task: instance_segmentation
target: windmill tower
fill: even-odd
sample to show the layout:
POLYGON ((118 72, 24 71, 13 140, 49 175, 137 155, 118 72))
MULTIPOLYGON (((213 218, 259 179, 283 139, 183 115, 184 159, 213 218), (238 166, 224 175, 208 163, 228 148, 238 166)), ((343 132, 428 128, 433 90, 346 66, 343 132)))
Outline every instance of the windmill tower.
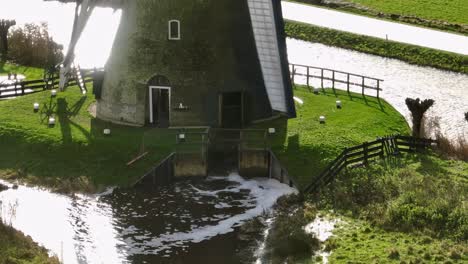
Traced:
POLYGON ((122 18, 105 71, 102 85, 97 85, 94 90, 97 100, 97 118, 113 122, 139 126, 152 125, 161 127, 200 126, 240 128, 249 123, 271 117, 278 114, 294 117, 295 112, 287 58, 284 29, 280 0, 131 0, 127 1, 116 1, 122 10, 122 18))

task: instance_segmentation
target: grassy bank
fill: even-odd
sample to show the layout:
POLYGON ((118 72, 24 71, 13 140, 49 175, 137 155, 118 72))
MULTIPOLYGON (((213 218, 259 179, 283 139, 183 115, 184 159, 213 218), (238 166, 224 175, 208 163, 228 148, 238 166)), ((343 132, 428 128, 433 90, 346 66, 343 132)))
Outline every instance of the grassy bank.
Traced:
POLYGON ((114 185, 126 186, 141 176, 152 166, 172 151, 175 138, 175 130, 142 128, 121 126, 107 123, 93 118, 88 111, 89 106, 95 102, 91 92, 86 96, 82 96, 77 87, 69 87, 66 92, 58 93, 57 97, 51 98, 48 91, 8 100, 0 101, 0 147, 2 155, 0 155, 0 177, 10 179, 20 179, 30 182, 57 188, 61 191, 78 190, 94 192, 99 186, 114 185), (131 166, 125 164, 146 150, 149 154, 131 166), (48 116, 53 116, 57 119, 55 127, 48 127, 48 116), (34 102, 40 103, 41 110, 35 114, 32 107, 34 102), (104 128, 111 128, 112 136, 104 136, 102 132, 104 128))
POLYGON ((334 263, 343 263, 361 261, 368 263, 373 261, 379 263, 385 262, 408 263, 459 263, 468 261, 468 220, 468 213, 466 209, 466 197, 468 193, 468 163, 460 161, 446 160, 432 154, 418 154, 405 156, 401 159, 375 164, 366 169, 354 169, 342 174, 329 186, 310 198, 321 209, 332 210, 348 223, 337 230, 336 237, 327 242, 329 249, 334 250, 331 259, 334 263))
POLYGON ((464 34, 468 34, 468 18, 465 13, 468 13, 468 5, 461 0, 446 1, 430 0, 415 0, 411 1, 389 0, 385 1, 373 0, 346 0, 331 2, 326 2, 319 0, 292 0, 295 2, 317 5, 342 11, 383 19, 390 20, 448 31, 451 31, 464 34))
POLYGON ((468 193, 468 162, 448 160, 429 152, 404 155, 398 158, 371 164, 370 167, 349 169, 339 175, 337 179, 317 193, 306 197, 305 204, 298 201, 297 197, 291 197, 280 200, 277 205, 278 212, 266 243, 268 256, 272 263, 301 263, 308 264, 321 262, 322 257, 312 253, 320 248, 332 254, 328 259, 331 263, 466 263, 468 259, 468 212, 466 208, 466 197, 468 193), (317 217, 324 219, 338 219, 332 236, 324 242, 320 242, 311 235, 305 233, 303 227, 317 217))
POLYGON ((397 59, 416 65, 433 67, 441 69, 464 73, 468 73, 468 56, 426 48, 418 46, 391 41, 387 41, 382 39, 329 29, 292 21, 287 21, 285 27, 286 32, 289 37, 311 42, 316 42, 331 46, 343 48, 376 55, 391 58, 397 59))
POLYGON ((293 93, 305 103, 302 105, 296 104, 297 112, 297 118, 288 120, 277 120, 272 123, 261 125, 277 127, 278 133, 272 140, 272 147, 284 166, 302 187, 311 182, 314 177, 346 147, 357 145, 365 141, 371 141, 380 136, 399 133, 408 135, 409 129, 404 118, 391 106, 383 100, 368 96, 364 98, 360 94, 350 93, 343 91, 327 89, 316 95, 300 85, 293 93), (320 115, 326 116, 327 120, 326 124, 320 124, 318 119, 320 115), (335 105, 336 100, 342 100, 343 109, 337 109, 335 105))
POLYGON ((9 73, 15 73, 25 75, 27 80, 31 80, 42 79, 43 77, 43 69, 32 67, 23 66, 15 64, 9 63, 4 63, 0 62, 0 76, 6 75, 9 73))
POLYGON ((59 264, 59 260, 56 258, 49 258, 48 255, 47 250, 39 246, 29 237, 24 236, 23 234, 8 226, 3 224, 0 218, 0 263, 5 264, 27 263, 32 264, 59 264))

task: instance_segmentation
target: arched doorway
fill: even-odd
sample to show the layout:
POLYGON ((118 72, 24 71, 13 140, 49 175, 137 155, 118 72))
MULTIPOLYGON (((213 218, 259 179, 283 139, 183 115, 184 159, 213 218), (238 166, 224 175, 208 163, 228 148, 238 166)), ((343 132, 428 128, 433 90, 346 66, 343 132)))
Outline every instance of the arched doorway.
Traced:
POLYGON ((169 127, 170 121, 170 112, 171 106, 170 102, 171 96, 171 87, 168 78, 162 75, 157 75, 149 80, 148 85, 148 98, 149 124, 159 127, 165 128, 169 127))

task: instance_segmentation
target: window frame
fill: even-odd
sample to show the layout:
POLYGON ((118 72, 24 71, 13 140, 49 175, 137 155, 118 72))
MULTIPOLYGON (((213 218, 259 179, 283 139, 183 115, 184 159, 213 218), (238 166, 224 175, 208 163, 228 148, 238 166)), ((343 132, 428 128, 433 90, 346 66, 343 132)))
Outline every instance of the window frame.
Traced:
POLYGON ((179 40, 181 39, 180 22, 181 21, 173 19, 168 21, 168 39, 171 40, 179 40), (173 24, 175 24, 177 28, 177 36, 173 36, 172 34, 173 24))

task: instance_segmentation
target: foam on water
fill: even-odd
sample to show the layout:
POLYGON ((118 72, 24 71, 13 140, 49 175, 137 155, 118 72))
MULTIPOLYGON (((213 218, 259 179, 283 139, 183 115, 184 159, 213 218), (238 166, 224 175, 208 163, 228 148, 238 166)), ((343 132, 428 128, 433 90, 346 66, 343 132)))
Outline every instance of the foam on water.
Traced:
MULTIPOLYGON (((69 196, 52 193, 45 189, 28 187, 20 185, 17 190, 11 189, 0 193, 1 208, 0 215, 2 220, 28 235, 60 258, 67 264, 82 263, 131 263, 133 257, 152 255, 159 257, 169 258, 181 252, 188 252, 193 245, 233 231, 243 223, 269 210, 276 202, 279 197, 297 192, 296 190, 273 179, 262 178, 246 180, 236 174, 232 174, 227 177, 212 177, 203 182, 193 184, 181 182, 171 187, 159 189, 152 196, 135 191, 124 192, 111 189, 97 195, 77 195, 69 196)), ((11 183, 1 182, 11 187, 11 183)))

